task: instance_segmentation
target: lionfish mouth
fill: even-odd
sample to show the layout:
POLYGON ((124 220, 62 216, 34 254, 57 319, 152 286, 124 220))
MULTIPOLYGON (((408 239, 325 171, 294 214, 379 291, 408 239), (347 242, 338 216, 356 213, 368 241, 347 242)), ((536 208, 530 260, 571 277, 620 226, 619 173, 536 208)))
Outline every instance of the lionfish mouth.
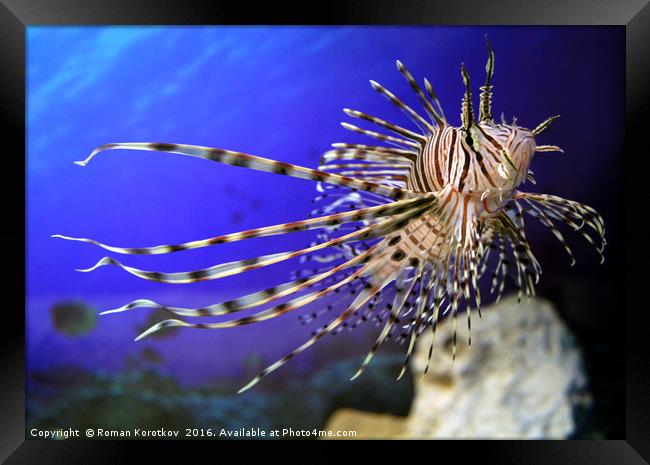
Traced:
MULTIPOLYGON (((193 271, 166 273, 130 267, 111 257, 103 257, 95 266, 78 271, 88 272, 105 265, 114 265, 144 280, 180 284, 219 279, 296 258, 303 264, 288 282, 234 299, 198 308, 175 307, 140 298, 103 314, 118 313, 139 308, 155 308, 186 319, 172 318, 157 323, 138 336, 136 341, 166 327, 221 329, 256 323, 289 313, 316 302, 322 306, 316 311, 300 317, 304 324, 338 311, 337 315, 312 333, 311 339, 265 369, 238 392, 245 391, 323 337, 370 321, 382 326, 381 332, 352 380, 361 374, 385 340, 394 339, 408 344, 399 379, 404 374, 418 336, 429 327, 435 336, 437 321, 449 315, 454 323, 453 354, 455 358, 457 314, 464 312, 470 329, 472 309, 481 310, 480 280, 491 270, 491 292, 501 299, 507 277, 511 277, 519 297, 533 295, 542 270, 525 236, 524 213, 534 216, 557 237, 574 263, 573 254, 554 222, 558 221, 581 233, 601 256, 605 243, 604 222, 595 210, 580 203, 550 195, 521 192, 516 188, 527 179, 534 182, 531 171, 520 177, 510 156, 496 140, 507 140, 512 146, 545 130, 557 117, 551 117, 530 131, 504 123, 493 122, 491 103, 494 56, 489 43, 486 85, 481 87, 478 122, 474 117, 469 76, 463 66, 461 70, 466 89, 462 104, 462 127, 450 126, 429 80, 424 80, 425 93, 400 61, 396 65, 423 106, 427 119, 375 81, 371 81, 372 88, 399 108, 412 120, 417 129, 407 129, 355 110, 345 109, 346 115, 375 124, 390 135, 342 122, 344 128, 382 141, 385 145, 337 143, 323 155, 318 170, 224 149, 171 143, 130 142, 102 145, 77 165, 84 166, 101 151, 123 149, 173 153, 317 182, 316 207, 308 219, 243 231, 180 244, 138 248, 113 247, 91 239, 54 235, 59 238, 90 243, 114 253, 142 255, 165 254, 254 238, 317 229, 319 239, 305 248, 224 263, 193 271), (209 323, 194 323, 187 319, 198 317, 221 317, 255 309, 247 315, 209 323), (470 135, 481 133, 480 139, 473 140, 470 135)), ((558 146, 538 145, 535 152, 562 151, 558 146)), ((429 349, 429 361, 434 347, 433 337, 429 349)))

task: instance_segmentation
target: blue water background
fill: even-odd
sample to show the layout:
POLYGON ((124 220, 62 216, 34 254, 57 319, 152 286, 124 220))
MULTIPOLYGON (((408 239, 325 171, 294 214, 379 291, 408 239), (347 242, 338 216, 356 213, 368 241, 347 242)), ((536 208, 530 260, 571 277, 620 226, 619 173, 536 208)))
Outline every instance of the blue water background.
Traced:
MULTIPOLYGON (((486 57, 484 34, 488 33, 496 54, 494 112, 530 128, 554 113, 562 116, 537 142, 561 145, 566 154, 538 154, 532 165, 539 185, 524 185, 524 190, 552 193, 592 204, 608 222, 610 249, 616 251, 620 224, 624 106, 624 29, 611 27, 29 27, 27 35, 27 314, 28 370, 33 371, 71 364, 95 370, 120 371, 127 355, 148 344, 164 355, 163 369, 186 384, 221 376, 239 375, 247 355, 257 353, 270 363, 307 339, 310 332, 291 315, 247 327, 217 331, 182 330, 175 337, 138 343, 131 342, 150 310, 101 317, 95 331, 75 339, 54 331, 48 310, 54 302, 73 299, 84 300, 99 310, 116 307, 136 298, 149 298, 169 305, 202 306, 285 281, 296 261, 217 281, 175 286, 143 281, 111 266, 84 275, 73 270, 92 265, 106 253, 90 245, 51 239, 51 233, 87 237, 117 246, 144 246, 178 243, 249 228, 306 218, 315 192, 312 182, 222 165, 172 154, 120 151, 104 152, 85 168, 73 165, 103 143, 137 141, 174 142, 228 148, 314 168, 331 142, 373 142, 339 127, 339 121, 350 121, 340 110, 348 106, 409 127, 402 114, 369 87, 368 79, 377 80, 417 109, 419 104, 394 65, 399 58, 420 82, 425 76, 431 81, 450 120, 458 125, 463 88, 459 63, 464 62, 473 80, 475 102, 483 80, 486 57)), ((196 269, 227 261, 307 246, 311 235, 302 233, 162 256, 123 256, 124 263, 150 270, 175 271, 196 269)), ((534 233, 531 242, 548 274, 567 277, 596 268, 597 258, 569 231, 566 236, 576 245, 581 262, 573 270, 548 231, 534 233)), ((341 347, 344 337, 328 339, 291 362, 297 373, 313 370, 319 346, 341 347)), ((609 263, 599 273, 612 272, 616 263, 609 263)), ((362 336, 346 336, 348 343, 362 336)))

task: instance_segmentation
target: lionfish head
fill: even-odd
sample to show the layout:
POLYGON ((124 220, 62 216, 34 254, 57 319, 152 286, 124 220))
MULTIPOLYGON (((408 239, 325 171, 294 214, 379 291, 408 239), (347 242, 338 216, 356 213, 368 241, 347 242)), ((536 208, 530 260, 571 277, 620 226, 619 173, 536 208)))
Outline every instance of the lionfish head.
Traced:
POLYGON ((535 137, 548 127, 548 126, 560 116, 556 115, 546 119, 534 129, 523 128, 516 125, 516 119, 510 124, 495 124, 491 122, 481 125, 484 134, 488 134, 487 139, 491 136, 496 143, 492 146, 501 149, 503 178, 511 182, 510 188, 516 188, 527 179, 535 183, 532 171, 529 169, 535 152, 563 151, 556 145, 536 145, 535 137))
POLYGON ((501 163, 498 168, 499 173, 507 186, 512 189, 517 187, 526 180, 533 157, 536 150, 535 136, 532 130, 512 125, 506 125, 502 124, 493 126, 492 133, 485 131, 488 135, 486 139, 492 138, 496 143, 491 143, 488 139, 487 144, 482 146, 487 150, 490 150, 492 154, 500 158, 501 163))
POLYGON ((534 153, 545 151, 562 151, 559 147, 552 145, 537 145, 534 138, 560 116, 558 114, 545 120, 532 130, 518 126, 514 117, 511 124, 507 124, 502 114, 500 125, 494 121, 492 113, 492 94, 493 86, 492 81, 494 69, 494 55, 489 41, 486 35, 486 43, 488 51, 488 60, 486 66, 486 79, 484 85, 480 87, 479 112, 476 120, 472 100, 470 78, 466 68, 461 63, 461 73, 465 89, 461 107, 462 129, 466 136, 466 142, 484 157, 500 160, 497 166, 498 177, 502 180, 498 186, 499 190, 513 190, 527 179, 535 183, 532 173, 529 169, 534 153))

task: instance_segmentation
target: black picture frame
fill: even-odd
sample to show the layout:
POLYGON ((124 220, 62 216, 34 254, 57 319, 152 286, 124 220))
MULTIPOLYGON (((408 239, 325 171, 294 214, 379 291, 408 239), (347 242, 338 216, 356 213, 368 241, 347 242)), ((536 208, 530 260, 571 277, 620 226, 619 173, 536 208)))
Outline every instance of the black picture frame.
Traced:
MULTIPOLYGON (((650 88, 650 6, 646 0, 607 1, 603 0, 556 0, 525 2, 506 0, 473 2, 469 0, 445 1, 341 1, 285 7, 274 2, 252 6, 239 2, 214 1, 204 3, 144 0, 85 1, 81 0, 0 0, 0 40, 2 67, 0 74, 0 103, 4 145, 2 194, 4 215, 0 235, 3 243, 2 288, 11 299, 3 310, 0 336, 0 458, 11 464, 46 463, 121 463, 134 456, 132 442, 70 440, 66 441, 25 440, 25 349, 24 307, 25 227, 25 177, 18 174, 25 171, 25 28, 30 25, 109 24, 377 24, 494 25, 620 25, 626 28, 626 121, 625 178, 625 268, 622 272, 626 288, 621 290, 621 316, 626 322, 626 379, 611 382, 626 383, 626 434, 624 440, 539 441, 437 441, 432 445, 420 440, 414 447, 426 447, 430 457, 451 454, 458 460, 469 454, 480 454, 487 463, 546 464, 641 464, 650 462, 650 373, 645 352, 645 326, 638 321, 644 311, 642 296, 650 262, 648 221, 644 221, 648 195, 645 171, 648 165, 647 119, 650 88)), ((169 460, 176 453, 186 457, 209 451, 210 442, 191 442, 192 454, 181 444, 164 440, 134 445, 165 453, 169 460)), ((401 447, 395 442, 373 442, 372 449, 380 452, 388 447, 401 447)), ((351 446, 327 443, 327 449, 351 446)), ((251 447, 247 440, 238 446, 251 447)))

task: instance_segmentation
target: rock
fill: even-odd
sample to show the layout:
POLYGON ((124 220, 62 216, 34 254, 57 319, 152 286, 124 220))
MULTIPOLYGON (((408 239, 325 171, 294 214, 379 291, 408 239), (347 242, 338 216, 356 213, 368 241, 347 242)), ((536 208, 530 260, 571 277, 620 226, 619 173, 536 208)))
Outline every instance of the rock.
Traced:
POLYGON ((77 337, 88 333, 95 328, 97 321, 96 309, 82 302, 76 301, 63 301, 55 304, 50 308, 50 315, 54 328, 59 332, 69 337, 77 337))
POLYGON ((428 355, 432 334, 428 330, 420 335, 411 365, 415 383, 415 397, 408 417, 396 417, 341 409, 333 414, 325 429, 356 430, 360 438, 566 438, 574 432, 576 424, 573 414, 591 403, 581 354, 573 337, 549 302, 535 298, 516 305, 516 299, 512 297, 483 310, 482 319, 472 312, 472 347, 467 346, 467 327, 465 315, 460 315, 458 321, 458 344, 456 360, 452 363, 453 325, 450 317, 438 325, 432 360, 428 373, 422 376, 428 355))
POLYGON ((408 420, 408 436, 432 438, 566 438, 575 430, 573 408, 590 401, 581 355, 573 337, 549 302, 535 298, 516 306, 516 299, 512 297, 484 310, 481 321, 473 312, 472 347, 467 346, 467 327, 464 316, 458 323, 458 349, 456 360, 452 363, 451 350, 453 338, 453 330, 450 318, 440 325, 428 375, 421 375, 426 364, 431 336, 428 330, 419 340, 412 367, 416 377, 416 394, 408 420))
POLYGON ((323 429, 326 431, 353 431, 357 434, 353 437, 324 437, 324 439, 374 439, 397 438, 401 437, 406 431, 406 418, 385 414, 380 414, 365 412, 345 408, 338 410, 332 415, 323 429))

